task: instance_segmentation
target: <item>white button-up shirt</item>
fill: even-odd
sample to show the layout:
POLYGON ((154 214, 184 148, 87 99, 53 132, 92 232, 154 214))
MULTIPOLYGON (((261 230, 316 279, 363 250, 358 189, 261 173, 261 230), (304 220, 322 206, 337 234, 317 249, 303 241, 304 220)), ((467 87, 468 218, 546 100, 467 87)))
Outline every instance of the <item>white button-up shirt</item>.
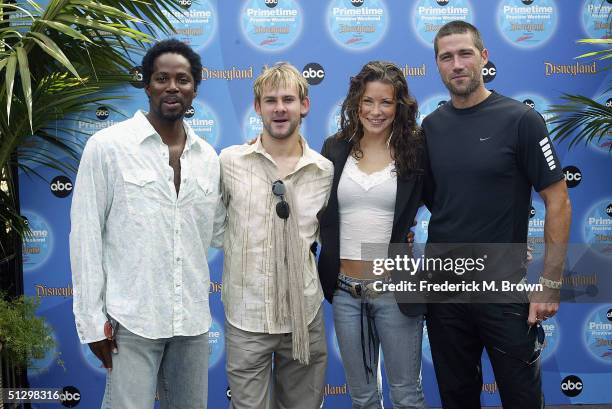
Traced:
MULTIPOLYGON (((222 297, 226 318, 230 324, 245 331, 265 333, 291 333, 290 324, 280 325, 271 319, 275 307, 271 289, 275 286, 274 276, 267 266, 275 251, 271 248, 272 218, 278 217, 274 209, 279 200, 272 192, 272 184, 269 175, 278 175, 278 169, 273 159, 263 148, 260 136, 254 144, 233 146, 225 149, 220 153, 223 200, 227 208, 227 222, 224 240, 224 263, 222 297)), ((300 237, 310 244, 317 240, 319 229, 317 216, 327 204, 333 179, 333 163, 308 147, 302 138, 303 153, 294 170, 282 180, 293 182, 295 202, 289 212, 297 217, 300 237)), ((305 313, 308 324, 314 319, 322 301, 323 295, 317 272, 315 256, 309 251, 309 258, 304 270, 305 313)))
POLYGON ((169 150, 143 113, 139 111, 132 118, 98 132, 89 139, 82 156, 73 194, 71 213, 70 250, 74 293, 73 306, 78 334, 82 344, 105 339, 103 328, 108 315, 135 334, 151 339, 198 335, 208 331, 211 321, 208 299, 210 283, 207 256, 208 246, 221 244, 225 211, 220 198, 220 169, 218 157, 210 145, 198 137, 188 125, 184 123, 187 136, 185 147, 181 157, 181 182, 178 198, 176 193, 173 170, 169 165, 169 150))

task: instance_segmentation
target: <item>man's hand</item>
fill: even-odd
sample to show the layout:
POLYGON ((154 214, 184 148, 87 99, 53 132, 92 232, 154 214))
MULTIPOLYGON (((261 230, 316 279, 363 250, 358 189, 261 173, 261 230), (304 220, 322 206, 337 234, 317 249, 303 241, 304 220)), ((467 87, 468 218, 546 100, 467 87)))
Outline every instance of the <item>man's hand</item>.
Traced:
POLYGON ((117 344, 115 339, 109 340, 110 339, 105 339, 100 341, 89 343, 89 347, 94 354, 102 363, 104 368, 112 370, 112 353, 117 353, 117 344))
POLYGON ((530 301, 528 321, 529 326, 535 325, 538 321, 543 321, 553 316, 557 313, 560 305, 560 291, 555 289, 550 289, 545 286, 543 290, 532 294, 530 301))

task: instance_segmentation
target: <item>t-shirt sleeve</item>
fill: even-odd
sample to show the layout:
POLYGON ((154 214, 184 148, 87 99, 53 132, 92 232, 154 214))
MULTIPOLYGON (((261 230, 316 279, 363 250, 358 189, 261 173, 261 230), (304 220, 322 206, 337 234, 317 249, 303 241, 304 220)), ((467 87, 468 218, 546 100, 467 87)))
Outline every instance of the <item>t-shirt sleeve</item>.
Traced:
POLYGON ((519 164, 536 191, 540 191, 563 178, 562 168, 554 147, 549 137, 547 128, 544 119, 537 111, 530 109, 521 117, 518 128, 519 138, 518 156, 519 164))

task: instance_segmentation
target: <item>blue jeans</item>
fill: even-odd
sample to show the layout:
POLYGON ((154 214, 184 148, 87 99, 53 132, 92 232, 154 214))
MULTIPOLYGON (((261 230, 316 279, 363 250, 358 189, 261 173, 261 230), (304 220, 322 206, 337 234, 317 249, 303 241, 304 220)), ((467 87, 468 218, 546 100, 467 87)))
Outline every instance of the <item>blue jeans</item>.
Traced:
MULTIPOLYGON (((423 316, 409 317, 401 313, 392 292, 384 293, 374 297, 356 298, 344 291, 336 289, 332 303, 335 329, 352 403, 352 409, 383 409, 381 381, 379 375, 379 350, 381 346, 385 359, 385 369, 389 384, 390 398, 394 409, 406 409, 411 408, 422 409, 426 407, 421 384, 421 348, 423 324, 423 316), (366 312, 362 317, 362 303, 369 304, 367 310, 374 324, 376 331, 372 347, 368 348, 369 335, 366 312), (362 345, 362 336, 364 341, 366 363, 370 363, 374 374, 367 377, 362 345)), ((345 282, 368 282, 368 280, 359 280, 340 275, 345 282)))
POLYGON ((107 376, 106 386, 102 409, 153 409, 156 389, 159 395, 160 409, 207 409, 208 365, 209 348, 208 339, 208 332, 197 336, 180 336, 158 339, 149 339, 138 336, 119 325, 116 336, 118 352, 112 356, 113 369, 107 376))

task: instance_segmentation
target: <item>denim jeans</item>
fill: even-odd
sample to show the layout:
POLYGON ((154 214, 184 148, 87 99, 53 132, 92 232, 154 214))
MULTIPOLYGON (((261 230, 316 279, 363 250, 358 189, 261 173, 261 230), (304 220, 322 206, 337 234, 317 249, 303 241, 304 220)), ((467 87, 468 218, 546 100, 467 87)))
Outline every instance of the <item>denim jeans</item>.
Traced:
MULTIPOLYGON (((421 384, 421 348, 423 325, 423 316, 410 317, 401 313, 392 292, 384 293, 373 297, 355 298, 343 290, 336 289, 332 303, 335 329, 352 403, 352 409, 383 409, 381 382, 379 376, 379 350, 381 346, 385 359, 385 370, 389 384, 390 398, 394 409, 422 409, 426 407, 421 384), (362 315, 362 303, 369 303, 368 311, 375 325, 377 336, 374 340, 373 348, 368 348, 367 317, 362 315), (366 371, 362 346, 362 336, 365 341, 366 361, 372 363, 373 376, 366 377, 366 371)), ((368 282, 340 275, 345 282, 368 282)))
POLYGON ((138 336, 119 325, 116 336, 118 352, 112 356, 113 369, 107 376, 106 386, 102 409, 153 409, 156 389, 159 395, 160 409, 207 409, 208 365, 209 348, 208 341, 208 332, 197 336, 180 336, 158 339, 149 339, 138 336))

